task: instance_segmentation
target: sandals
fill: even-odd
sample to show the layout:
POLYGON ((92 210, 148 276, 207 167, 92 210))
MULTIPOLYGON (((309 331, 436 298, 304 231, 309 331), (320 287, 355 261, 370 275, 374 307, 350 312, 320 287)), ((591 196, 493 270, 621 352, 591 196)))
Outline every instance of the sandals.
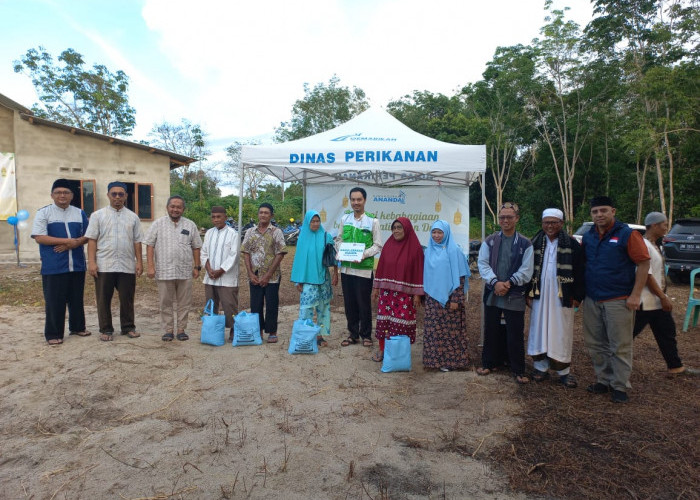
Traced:
POLYGON ((546 372, 535 369, 532 375, 532 379, 536 382, 542 382, 550 378, 550 376, 549 372, 546 372))
POLYGON ((576 378, 571 374, 566 374, 568 375, 563 375, 559 377, 559 383, 563 385, 564 387, 569 388, 576 388, 578 385, 576 378))
POLYGON ((271 334, 268 336, 267 343, 276 343, 278 342, 278 338, 277 335, 273 334, 271 334))
POLYGON ((358 339, 356 339, 352 337, 349 337, 347 338, 341 342, 341 346, 345 347, 351 345, 357 344, 359 342, 358 339))
POLYGON ((483 367, 480 367, 476 369, 476 371, 477 375, 482 376, 486 376, 490 374, 491 374, 491 369, 483 367))
POLYGON ((102 333, 100 336, 100 341, 108 342, 113 340, 113 334, 111 333, 102 333))
POLYGON ((373 355, 371 359, 376 362, 382 362, 383 360, 384 355, 383 351, 378 351, 373 355))
POLYGON ((373 341, 370 339, 363 339, 362 344, 365 347, 372 347, 373 345, 373 341))
POLYGON ((76 335, 82 337, 90 336, 92 332, 88 331, 82 331, 80 332, 70 332, 69 335, 76 335))
POLYGON ((530 379, 525 375, 523 374, 521 375, 515 375, 514 378, 517 384, 521 385, 525 385, 530 383, 530 379))
POLYGON ((322 337, 317 337, 317 343, 319 347, 326 347, 328 346, 328 342, 322 337))
POLYGON ((177 340, 181 341, 185 341, 189 339, 189 337, 185 332, 181 332, 176 335, 177 340))
POLYGON ((62 339, 50 339, 46 341, 49 346, 58 346, 64 343, 62 339))
POLYGON ((168 341, 167 342, 173 341, 175 337, 173 333, 171 331, 170 333, 166 333, 160 338, 164 341, 168 341))
POLYGON ((136 338, 140 337, 140 334, 134 331, 130 331, 128 332, 122 332, 121 335, 125 335, 129 338, 136 338))

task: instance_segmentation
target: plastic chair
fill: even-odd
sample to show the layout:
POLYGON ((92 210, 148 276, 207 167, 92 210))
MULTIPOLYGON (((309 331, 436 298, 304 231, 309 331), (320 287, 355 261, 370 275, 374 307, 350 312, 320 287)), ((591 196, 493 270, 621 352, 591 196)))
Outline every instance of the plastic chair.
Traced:
POLYGON ((690 289, 688 303, 687 307, 682 331, 687 332, 688 330, 691 314, 693 315, 693 321, 692 325, 693 327, 697 326, 700 313, 700 297, 698 298, 694 297, 695 276, 700 272, 700 268, 695 268, 690 275, 690 289))

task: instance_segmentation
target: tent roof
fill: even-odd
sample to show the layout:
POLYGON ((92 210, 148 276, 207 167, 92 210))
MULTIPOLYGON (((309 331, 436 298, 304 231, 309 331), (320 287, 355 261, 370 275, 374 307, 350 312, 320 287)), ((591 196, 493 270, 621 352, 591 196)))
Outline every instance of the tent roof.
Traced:
POLYGON ((241 161, 244 166, 256 168, 285 182, 302 181, 309 183, 335 183, 342 181, 379 186, 420 185, 470 185, 486 167, 486 151, 484 145, 461 145, 442 142, 422 135, 407 127, 387 112, 379 108, 371 108, 332 130, 306 138, 279 144, 247 146, 242 147, 241 161))

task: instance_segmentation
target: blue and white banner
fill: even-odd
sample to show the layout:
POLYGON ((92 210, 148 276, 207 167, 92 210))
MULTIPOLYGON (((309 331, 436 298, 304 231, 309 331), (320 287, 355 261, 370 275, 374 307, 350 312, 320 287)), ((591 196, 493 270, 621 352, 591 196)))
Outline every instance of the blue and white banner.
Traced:
POLYGON ((7 220, 9 216, 14 216, 17 212, 16 178, 15 171, 15 157, 14 153, 6 153, 0 152, 0 220, 7 220))
MULTIPOLYGON (((399 217, 407 217, 412 223, 422 245, 427 246, 430 236, 430 229, 434 221, 440 219, 449 222, 454 240, 468 253, 469 245, 469 193, 467 188, 414 186, 397 188, 382 188, 363 186, 367 193, 365 211, 372 214, 379 219, 384 243, 391 234, 391 223, 399 217)), ((349 202, 349 191, 355 184, 307 185, 307 209, 320 211, 323 227, 334 236, 340 232, 340 218, 346 211, 351 210, 349 202)))

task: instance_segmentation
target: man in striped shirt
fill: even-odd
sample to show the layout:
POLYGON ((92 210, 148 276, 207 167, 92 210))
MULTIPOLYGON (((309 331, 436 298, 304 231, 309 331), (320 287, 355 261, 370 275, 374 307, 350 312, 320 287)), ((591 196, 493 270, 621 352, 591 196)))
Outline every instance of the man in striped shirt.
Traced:
POLYGON ((214 313, 218 315, 219 305, 223 308, 226 320, 226 328, 230 329, 229 341, 233 339, 233 316, 238 313, 238 283, 240 238, 237 231, 226 224, 226 212, 223 206, 214 206, 211 210, 211 219, 214 226, 206 232, 200 254, 200 262, 205 271, 203 282, 205 286, 205 296, 207 301, 214 300, 214 313))
POLYGON ((86 331, 83 299, 86 265, 83 247, 87 241, 85 234, 89 221, 83 210, 71 205, 73 194, 68 179, 58 179, 53 183, 51 194, 54 203, 38 210, 33 225, 31 237, 40 245, 41 269, 46 315, 44 334, 48 345, 59 345, 63 343, 66 306, 69 312, 69 330, 71 335, 88 336, 90 332, 86 331))

